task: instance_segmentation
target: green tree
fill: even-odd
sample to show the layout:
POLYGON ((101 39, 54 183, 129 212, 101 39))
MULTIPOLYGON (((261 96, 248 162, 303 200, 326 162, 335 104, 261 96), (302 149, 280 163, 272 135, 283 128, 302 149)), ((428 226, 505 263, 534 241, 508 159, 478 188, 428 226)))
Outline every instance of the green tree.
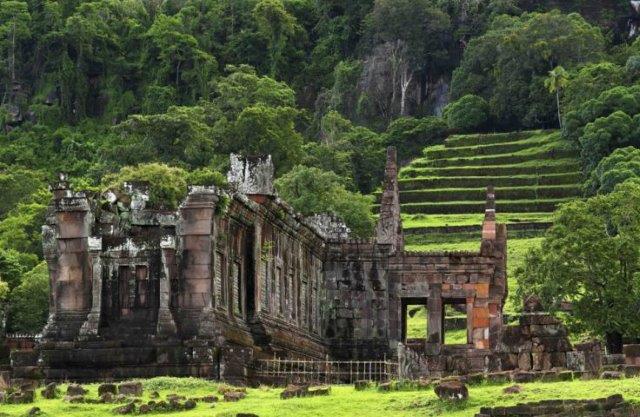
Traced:
POLYGON ((589 174, 597 165, 601 159, 607 156, 617 148, 627 146, 640 146, 640 114, 632 117, 621 111, 616 111, 608 116, 599 118, 585 126, 583 135, 579 138, 580 149, 580 153, 584 168, 585 173, 589 174))
POLYGON ((444 111, 444 117, 447 121, 449 128, 462 132, 471 132, 481 130, 486 126, 490 116, 490 109, 488 103, 481 97, 473 95, 467 95, 448 105, 444 111))
POLYGON ((110 144, 110 149, 104 150, 120 163, 129 164, 158 160, 165 163, 177 165, 184 164, 190 167, 206 166, 215 153, 213 134, 205 108, 198 106, 171 106, 165 113, 148 115, 132 115, 125 121, 116 126, 116 131, 120 133, 121 137, 117 144, 110 144))
POLYGON ((36 194, 32 196, 26 201, 18 203, 0 223, 0 247, 8 249, 13 249, 20 252, 34 254, 41 254, 41 228, 45 221, 45 216, 48 203, 50 199, 50 193, 45 190, 39 190, 36 194))
POLYGON ((10 294, 9 299, 10 307, 7 327, 10 332, 39 333, 46 323, 49 311, 49 275, 46 262, 42 262, 34 268, 23 275, 20 285, 13 289, 10 294))
POLYGON ((149 29, 146 35, 150 42, 150 47, 147 53, 149 65, 154 75, 154 81, 160 85, 172 85, 185 103, 194 103, 198 98, 207 96, 209 84, 217 68, 217 62, 210 54, 200 48, 195 37, 185 31, 183 24, 177 16, 167 16, 163 14, 158 14, 155 19, 153 24, 149 29))
POLYGON ((260 0, 254 8, 253 13, 259 32, 268 40, 268 44, 270 65, 269 75, 274 78, 279 75, 279 69, 282 64, 283 55, 288 41, 295 37, 301 37, 306 36, 304 30, 298 23, 295 17, 288 13, 282 0, 260 0))
POLYGON ((533 293, 540 296, 546 308, 557 312, 562 302, 571 302, 574 312, 568 317, 569 323, 574 329, 606 337, 609 353, 621 353, 623 336, 634 338, 640 336, 640 325, 636 319, 640 306, 640 217, 640 184, 628 182, 617 187, 612 193, 591 198, 585 201, 580 200, 565 204, 555 213, 553 225, 548 231, 541 246, 528 253, 525 266, 516 273, 521 298, 533 293))
POLYGON ((599 59, 604 53, 605 40, 599 28, 591 25, 578 14, 563 14, 556 10, 546 13, 526 13, 519 17, 499 16, 493 20, 488 31, 483 35, 473 39, 468 43, 459 67, 454 71, 451 88, 454 101, 468 94, 481 96, 490 103, 492 113, 504 128, 515 128, 551 125, 557 117, 556 107, 545 89, 544 82, 550 70, 559 66, 572 70, 581 64, 599 59))
POLYGON ((624 69, 616 64, 608 62, 598 62, 600 63, 588 64, 572 73, 566 85, 563 89, 563 106, 566 114, 577 109, 584 103, 591 99, 596 98, 605 91, 624 83, 624 69))
POLYGON ((622 183, 629 179, 640 177, 640 149, 633 147, 626 147, 624 148, 618 148, 609 155, 601 160, 591 174, 584 186, 587 195, 604 194, 612 192, 617 185, 622 183))
POLYGON ((347 191, 344 186, 342 179, 332 172, 323 171, 317 168, 298 165, 277 180, 275 185, 281 197, 290 204, 298 211, 305 215, 331 212, 336 214, 342 218, 356 236, 363 237, 370 236, 373 230, 373 217, 371 213, 371 201, 370 197, 347 191))
POLYGON ((20 46, 22 42, 28 39, 31 35, 29 24, 31 20, 27 2, 15 0, 4 0, 0 2, 0 47, 5 61, 8 79, 8 84, 4 87, 8 90, 10 84, 17 82, 17 68, 20 63, 19 58, 20 46))
POLYGON ((558 66, 550 71, 548 77, 545 81, 545 86, 550 93, 554 93, 556 98, 556 103, 558 118, 558 122, 561 129, 562 127, 562 119, 560 97, 561 91, 565 88, 569 81, 569 74, 562 66, 558 66))
POLYGON ((240 113, 233 129, 235 141, 231 145, 233 151, 245 154, 268 154, 272 156, 277 173, 284 173, 301 160, 303 140, 302 136, 295 130, 295 119, 298 113, 296 109, 288 107, 269 107, 262 105, 257 105, 246 108, 240 113))

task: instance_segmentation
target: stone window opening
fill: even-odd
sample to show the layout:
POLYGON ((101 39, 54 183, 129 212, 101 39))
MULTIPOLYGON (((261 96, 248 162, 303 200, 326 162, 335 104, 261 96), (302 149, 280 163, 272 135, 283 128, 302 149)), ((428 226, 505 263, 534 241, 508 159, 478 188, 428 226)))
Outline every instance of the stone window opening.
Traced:
POLYGON ((401 330, 402 332, 401 339, 405 344, 418 346, 424 344, 428 334, 428 319, 427 300, 419 298, 402 299, 401 310, 401 319, 402 323, 401 330))
POLYGON ((466 299, 447 299, 443 300, 442 325, 442 330, 441 332, 444 345, 465 345, 470 343, 468 328, 469 328, 469 318, 467 314, 467 308, 466 299))

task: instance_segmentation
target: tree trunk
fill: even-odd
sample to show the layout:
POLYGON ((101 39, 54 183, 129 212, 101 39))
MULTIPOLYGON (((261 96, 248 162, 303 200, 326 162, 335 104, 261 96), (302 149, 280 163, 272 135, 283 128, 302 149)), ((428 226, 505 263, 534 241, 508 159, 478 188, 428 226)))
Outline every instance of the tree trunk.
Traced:
POLYGON ((560 94, 559 89, 556 89, 556 98, 557 104, 558 120, 560 129, 562 129, 563 128, 562 123, 561 111, 560 102, 560 94))
POLYGON ((614 331, 610 331, 612 332, 607 332, 605 336, 607 353, 610 354, 619 354, 623 353, 623 338, 621 333, 614 331))
POLYGON ((412 82, 413 78, 413 74, 407 64, 402 73, 401 86, 400 111, 400 116, 407 116, 406 104, 407 98, 407 91, 412 82))
POLYGON ((15 73, 15 47, 16 39, 15 41, 16 24, 14 19, 13 26, 12 36, 11 55, 11 76, 12 84, 14 83, 16 78, 15 73))

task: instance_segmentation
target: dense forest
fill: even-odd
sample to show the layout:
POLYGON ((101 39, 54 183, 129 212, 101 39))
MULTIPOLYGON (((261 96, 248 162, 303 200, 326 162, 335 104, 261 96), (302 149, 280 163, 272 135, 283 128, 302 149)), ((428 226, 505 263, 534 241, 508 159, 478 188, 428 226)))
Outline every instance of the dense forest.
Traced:
POLYGON ((280 195, 303 214, 332 210, 343 217, 357 236, 366 236, 372 231, 371 194, 380 185, 386 146, 396 146, 404 163, 419 155, 425 146, 440 143, 451 133, 562 128, 562 136, 581 153, 586 196, 607 195, 625 180, 640 176, 640 109, 640 41, 634 41, 639 14, 628 1, 428 0, 0 0, 0 298, 4 303, 7 332, 37 331, 48 313, 48 279, 40 245, 40 229, 50 197, 47 186, 60 171, 68 174, 75 188, 98 193, 129 180, 150 181, 154 206, 174 209, 190 184, 223 184, 229 152, 273 155, 280 195))

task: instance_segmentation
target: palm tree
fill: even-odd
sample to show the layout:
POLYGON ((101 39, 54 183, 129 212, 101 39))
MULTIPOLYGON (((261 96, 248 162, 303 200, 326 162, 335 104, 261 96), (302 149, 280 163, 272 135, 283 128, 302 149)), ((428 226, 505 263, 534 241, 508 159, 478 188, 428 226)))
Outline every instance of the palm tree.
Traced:
POLYGON ((545 81, 545 87, 548 89, 550 93, 556 93, 556 100, 558 116, 558 120, 560 128, 562 129, 562 120, 560 100, 560 92, 567 84, 569 80, 569 74, 562 66, 558 66, 549 72, 549 77, 545 81))

